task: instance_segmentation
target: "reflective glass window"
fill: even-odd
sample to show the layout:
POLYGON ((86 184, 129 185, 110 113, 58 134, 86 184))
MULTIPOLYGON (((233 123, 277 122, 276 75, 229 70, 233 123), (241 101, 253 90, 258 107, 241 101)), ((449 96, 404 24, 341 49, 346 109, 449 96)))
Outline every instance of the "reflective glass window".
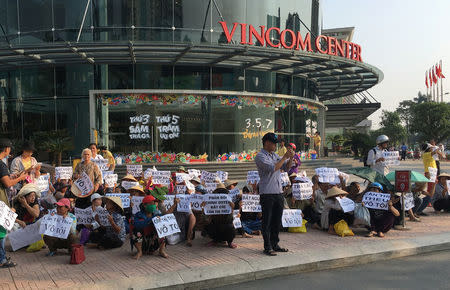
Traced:
POLYGON ((210 89, 210 67, 185 66, 175 66, 174 83, 175 84, 174 89, 190 89, 194 90, 197 89, 206 90, 210 89))

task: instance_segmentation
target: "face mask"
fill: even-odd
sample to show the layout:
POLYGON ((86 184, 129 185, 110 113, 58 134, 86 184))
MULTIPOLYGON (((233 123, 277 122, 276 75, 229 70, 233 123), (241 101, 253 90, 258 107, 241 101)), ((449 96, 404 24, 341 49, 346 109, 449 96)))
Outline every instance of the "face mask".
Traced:
POLYGON ((145 208, 148 213, 152 213, 156 211, 156 206, 154 203, 153 205, 147 204, 145 208))

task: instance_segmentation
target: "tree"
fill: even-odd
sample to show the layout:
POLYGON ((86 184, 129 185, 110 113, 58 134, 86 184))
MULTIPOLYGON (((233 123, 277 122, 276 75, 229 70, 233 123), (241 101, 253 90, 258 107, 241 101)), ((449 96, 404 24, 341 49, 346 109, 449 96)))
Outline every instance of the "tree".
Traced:
POLYGON ((362 157, 366 155, 367 155, 368 151, 375 146, 375 138, 374 138, 367 134, 356 132, 349 132, 345 134, 345 139, 348 140, 344 142, 344 146, 350 146, 356 158, 357 157, 362 157))
POLYGON ((380 125, 381 123, 381 127, 379 131, 386 135, 390 138, 390 142, 395 146, 399 144, 403 140, 404 140, 407 134, 405 127, 402 126, 400 118, 400 114, 397 112, 390 112, 383 109, 380 125))
POLYGON ((450 137, 450 104, 444 103, 427 102, 414 105, 411 111, 411 132, 418 134, 420 141, 428 141, 434 138, 438 143, 450 137))
POLYGON ((332 145, 332 151, 339 151, 341 148, 345 140, 343 136, 338 134, 334 135, 328 135, 326 138, 327 142, 330 142, 332 145))
POLYGON ((429 96, 424 94, 422 94, 419 90, 418 95, 418 96, 413 99, 415 103, 418 103, 419 104, 427 102, 429 100, 429 96))

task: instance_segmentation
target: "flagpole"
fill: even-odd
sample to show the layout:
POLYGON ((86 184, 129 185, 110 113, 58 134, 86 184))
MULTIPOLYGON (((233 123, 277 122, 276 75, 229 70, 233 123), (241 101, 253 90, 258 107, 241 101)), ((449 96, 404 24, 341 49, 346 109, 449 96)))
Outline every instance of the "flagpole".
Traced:
POLYGON ((441 78, 440 76, 441 82, 441 103, 445 102, 444 101, 443 86, 442 69, 442 60, 440 60, 440 72, 441 78))
MULTIPOLYGON (((432 102, 436 101, 435 100, 435 96, 434 83, 434 82, 431 74, 430 72, 431 78, 431 84, 432 98, 432 102)), ((431 72, 431 68, 430 71, 431 72)))

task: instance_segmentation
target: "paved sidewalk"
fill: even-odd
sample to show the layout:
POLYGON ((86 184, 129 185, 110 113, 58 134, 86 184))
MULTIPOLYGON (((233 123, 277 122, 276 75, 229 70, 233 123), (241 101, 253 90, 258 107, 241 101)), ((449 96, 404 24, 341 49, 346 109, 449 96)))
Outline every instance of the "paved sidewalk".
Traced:
POLYGON ((238 248, 216 247, 210 248, 205 246, 208 240, 203 238, 195 238, 193 247, 189 248, 183 245, 168 246, 169 260, 156 256, 144 256, 138 262, 132 258, 128 241, 121 249, 109 250, 85 249, 86 261, 79 265, 69 265, 70 257, 63 251, 55 257, 45 257, 46 249, 36 253, 27 253, 23 250, 13 253, 8 253, 19 266, 9 269, 0 269, 0 289, 47 289, 51 288, 94 289, 123 289, 127 288, 140 289, 167 287, 179 289, 188 288, 206 288, 234 282, 242 282, 272 275, 290 274, 308 270, 313 270, 359 263, 439 249, 450 248, 450 214, 433 214, 423 218, 421 223, 408 222, 409 231, 390 231, 384 239, 364 237, 365 231, 359 229, 356 236, 343 238, 315 230, 308 230, 307 234, 281 233, 281 245, 290 249, 289 253, 280 254, 276 257, 269 257, 262 255, 262 237, 255 237, 251 239, 236 238, 238 248))

